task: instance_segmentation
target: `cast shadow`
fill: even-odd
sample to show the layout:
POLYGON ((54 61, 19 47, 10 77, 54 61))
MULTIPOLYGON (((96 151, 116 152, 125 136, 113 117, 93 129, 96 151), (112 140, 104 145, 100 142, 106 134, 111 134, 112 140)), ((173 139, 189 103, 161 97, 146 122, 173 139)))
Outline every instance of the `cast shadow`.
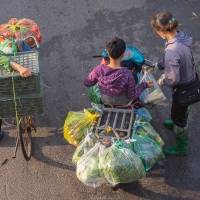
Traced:
MULTIPOLYGON (((67 169, 66 170, 75 172, 75 166, 71 166, 64 163, 64 159, 63 162, 57 161, 51 158, 43 152, 43 148, 47 147, 48 146, 52 147, 56 146, 60 146, 65 145, 65 146, 70 145, 65 140, 63 137, 63 133, 59 132, 58 129, 56 129, 50 133, 54 133, 46 137, 34 137, 34 133, 33 132, 32 143, 32 157, 36 158, 35 159, 48 165, 63 169, 67 169)), ((4 138, 2 139, 0 144, 1 148, 8 147, 13 147, 11 151, 13 151, 14 152, 11 152, 12 157, 14 154, 16 141, 15 136, 16 135, 14 131, 11 133, 10 134, 10 130, 13 130, 13 127, 5 127, 4 130, 4 138)), ((21 150, 20 144, 19 144, 17 152, 21 150)), ((61 153, 66 154, 65 150, 61 152, 58 153, 61 153)), ((16 157, 19 155, 18 152, 16 156, 16 157)), ((67 159, 67 154, 66 156, 66 161, 67 159)))

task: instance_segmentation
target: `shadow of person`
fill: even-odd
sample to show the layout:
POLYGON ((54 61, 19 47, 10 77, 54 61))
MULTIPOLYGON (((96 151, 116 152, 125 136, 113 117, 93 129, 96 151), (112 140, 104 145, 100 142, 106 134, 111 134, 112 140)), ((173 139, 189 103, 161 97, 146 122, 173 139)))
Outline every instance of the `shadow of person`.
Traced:
POLYGON ((49 149, 47 153, 43 153, 45 152, 44 149, 45 147, 49 147, 52 149, 54 148, 52 147, 65 146, 69 145, 63 137, 62 133, 57 131, 59 130, 57 129, 54 130, 56 131, 50 131, 50 133, 55 133, 51 135, 46 137, 33 137, 32 140, 32 155, 33 157, 41 162, 45 163, 52 166, 64 169, 75 172, 75 166, 72 166, 64 164, 65 161, 69 155, 66 154, 67 151, 62 148, 59 148, 55 156, 55 150, 53 153, 49 151, 49 149), (65 160, 61 161, 56 161, 58 160, 62 160, 63 157, 66 158, 65 160))

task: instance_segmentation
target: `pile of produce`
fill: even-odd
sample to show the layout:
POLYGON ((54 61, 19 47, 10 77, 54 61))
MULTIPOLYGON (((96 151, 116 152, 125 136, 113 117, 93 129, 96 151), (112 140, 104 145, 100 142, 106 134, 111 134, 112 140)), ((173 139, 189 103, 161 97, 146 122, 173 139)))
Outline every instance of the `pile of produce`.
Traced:
MULTIPOLYGON (((38 41, 39 42, 41 42, 42 38, 42 36, 37 25, 33 20, 24 18, 19 20, 17 18, 13 18, 9 20, 7 24, 1 24, 0 27, 0 34, 2 34, 8 37, 9 38, 26 38, 30 36, 34 36, 38 41)), ((1 37, 1 40, 3 40, 6 38, 1 37)))
MULTIPOLYGON (((134 128, 131 138, 122 141, 119 137, 114 138, 109 136, 104 135, 104 138, 101 134, 97 135, 91 130, 87 132, 85 137, 84 131, 92 126, 91 125, 99 116, 99 114, 93 111, 84 110, 84 112, 69 112, 65 122, 64 129, 65 137, 69 143, 73 144, 78 147, 75 151, 72 159, 73 163, 77 165, 76 172, 77 178, 86 185, 95 188, 106 183, 112 186, 122 183, 129 183, 146 177, 146 171, 150 170, 155 164, 155 163, 164 158, 162 147, 164 143, 160 136, 153 128, 149 122, 152 118, 150 113, 144 108, 136 110, 136 117, 134 128)), ((109 132, 110 129, 114 130, 116 135, 118 135, 117 131, 110 126, 106 126, 104 131, 109 132)))
POLYGON ((106 148, 102 154, 101 153, 100 163, 100 167, 103 171, 104 175, 109 183, 114 186, 120 183, 128 183, 145 177, 146 173, 144 167, 140 158, 130 149, 124 146, 121 142, 117 141, 117 142, 113 143, 111 147, 106 148))

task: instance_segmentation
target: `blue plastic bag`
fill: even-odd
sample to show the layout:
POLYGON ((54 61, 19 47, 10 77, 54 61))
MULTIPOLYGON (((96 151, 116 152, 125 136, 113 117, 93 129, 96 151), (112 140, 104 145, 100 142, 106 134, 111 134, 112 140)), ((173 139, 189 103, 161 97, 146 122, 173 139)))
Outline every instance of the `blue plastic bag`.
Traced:
POLYGON ((141 108, 140 108, 136 110, 135 110, 139 117, 139 118, 143 118, 145 121, 150 122, 152 119, 152 117, 149 111, 144 107, 143 107, 141 108))

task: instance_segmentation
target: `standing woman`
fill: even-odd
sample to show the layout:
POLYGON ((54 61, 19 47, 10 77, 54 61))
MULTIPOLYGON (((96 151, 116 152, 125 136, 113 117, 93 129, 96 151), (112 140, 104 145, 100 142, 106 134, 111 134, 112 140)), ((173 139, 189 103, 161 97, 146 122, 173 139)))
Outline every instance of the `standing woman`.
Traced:
POLYGON ((165 148, 164 152, 169 155, 173 156, 178 155, 184 155, 189 153, 188 146, 189 137, 187 120, 188 112, 188 106, 181 106, 176 96, 173 92, 174 87, 183 84, 190 82, 196 79, 196 69, 194 65, 191 47, 193 41, 191 37, 187 36, 186 34, 181 31, 177 31, 178 22, 173 16, 170 12, 164 11, 156 14, 151 21, 151 25, 153 26, 157 34, 164 39, 166 39, 164 55, 163 60, 157 63, 157 68, 164 71, 164 73, 157 82, 160 85, 164 85, 172 88, 172 99, 171 116, 171 120, 165 120, 164 123, 165 126, 173 130, 175 134, 176 145, 165 148))

